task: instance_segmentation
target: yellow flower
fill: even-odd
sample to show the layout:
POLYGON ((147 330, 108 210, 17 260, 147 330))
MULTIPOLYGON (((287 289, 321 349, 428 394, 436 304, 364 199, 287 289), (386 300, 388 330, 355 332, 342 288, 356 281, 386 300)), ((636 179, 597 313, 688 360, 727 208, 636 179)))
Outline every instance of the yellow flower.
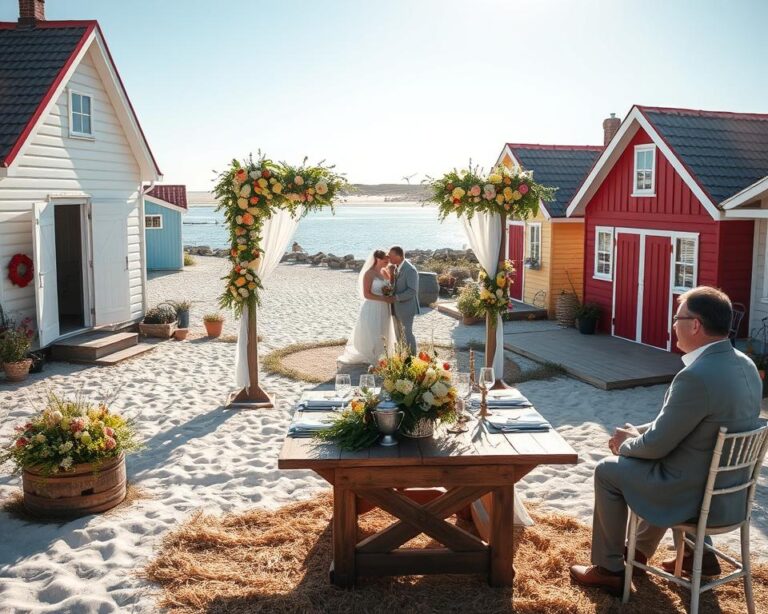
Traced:
POLYGON ((255 271, 258 267, 260 260, 259 256, 248 262, 248 268, 255 271))
POLYGON ((493 298, 493 294, 488 290, 484 288, 483 288, 480 293, 480 298, 483 300, 488 300, 493 298))
POLYGON ((489 179, 490 183, 495 184, 500 184, 502 181, 502 177, 501 175, 496 173, 492 173, 491 175, 490 173, 489 179))
POLYGON ((256 207, 248 207, 247 209, 248 213, 253 214, 251 215, 256 216, 260 215, 260 210, 256 207))
POLYGON ((350 405, 353 411, 357 413, 363 413, 363 412, 365 408, 365 404, 362 402, 357 400, 353 400, 350 405))
POLYGON ((268 183, 266 179, 262 178, 259 178, 257 182, 262 189, 266 188, 268 187, 268 183))
POLYGON ((314 195, 316 192, 315 188, 310 187, 307 189, 307 193, 311 195, 314 195))
POLYGON ((496 276, 496 285, 503 288, 506 284, 506 278, 505 274, 501 273, 496 276))
POLYGON ((507 200, 512 200, 513 196, 513 190, 509 187, 505 187, 503 191, 504 198, 507 200))
POLYGON ((498 204, 502 204, 504 201, 504 196, 501 194, 497 194, 496 198, 495 199, 498 204))
POLYGON ((456 187, 452 192, 452 197, 455 199, 460 199, 464 196, 466 192, 460 187, 456 187))
POLYGON ((241 209, 246 209, 248 206, 248 202, 246 198, 240 197, 237 201, 238 207, 241 209))
POLYGON ((517 190, 515 190, 512 194, 512 199, 515 201, 517 201, 521 199, 522 198, 522 194, 517 190))
POLYGON ((282 191, 283 187, 281 183, 277 182, 271 187, 273 192, 278 194, 282 193, 282 191))
POLYGON ((237 246, 237 249, 240 251, 244 251, 248 248, 247 247, 246 245, 241 244, 237 246))
POLYGON ((254 282, 250 282, 247 287, 251 290, 255 289, 256 288, 256 284, 254 282))
POLYGON ((393 381, 389 379, 385 379, 383 383, 383 388, 388 392, 392 392, 394 389, 394 383, 393 381))

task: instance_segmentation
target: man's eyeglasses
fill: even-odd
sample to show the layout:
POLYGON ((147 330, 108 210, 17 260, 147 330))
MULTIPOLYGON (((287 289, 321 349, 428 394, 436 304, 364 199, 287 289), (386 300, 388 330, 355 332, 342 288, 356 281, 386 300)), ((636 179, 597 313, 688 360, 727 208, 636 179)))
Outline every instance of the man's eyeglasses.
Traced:
POLYGON ((674 315, 672 319, 674 324, 680 320, 692 320, 699 319, 695 316, 682 316, 674 315))

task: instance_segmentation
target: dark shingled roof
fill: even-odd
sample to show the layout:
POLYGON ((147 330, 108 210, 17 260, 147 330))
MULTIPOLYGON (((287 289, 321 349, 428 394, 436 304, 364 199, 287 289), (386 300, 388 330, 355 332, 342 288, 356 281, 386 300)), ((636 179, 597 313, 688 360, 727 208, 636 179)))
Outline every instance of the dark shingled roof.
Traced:
POLYGON ((0 165, 3 163, 52 85, 56 77, 74 51, 87 29, 86 24, 69 27, 18 28, 0 22, 0 165))
POLYGON ((768 115, 716 112, 639 106, 639 110, 645 115, 663 139, 674 151, 681 161, 691 172, 698 183, 711 197, 714 203, 718 204, 768 175, 768 115))
POLYGON ((549 187, 556 187, 555 200, 543 204, 552 218, 566 217, 567 207, 603 149, 599 146, 536 145, 532 144, 507 144, 512 153, 525 170, 533 170, 535 181, 549 187))
POLYGON ((175 205, 182 208, 187 209, 187 200, 186 185, 155 185, 147 194, 147 195, 175 205))

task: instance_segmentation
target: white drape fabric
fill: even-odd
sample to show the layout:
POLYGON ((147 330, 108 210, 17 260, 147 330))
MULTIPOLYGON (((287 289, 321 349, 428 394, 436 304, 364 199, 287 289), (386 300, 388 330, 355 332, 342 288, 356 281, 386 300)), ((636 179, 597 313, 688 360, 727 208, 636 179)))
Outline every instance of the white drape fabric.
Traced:
MULTIPOLYGON (((267 280, 279 263, 294 235, 300 219, 300 214, 293 218, 287 210, 281 209, 265 222, 262 232, 262 245, 263 253, 256 272, 262 283, 266 284, 267 280)), ((246 309, 241 317, 236 351, 236 381, 238 387, 246 387, 250 385, 247 355, 248 323, 248 310, 246 309)))
MULTIPOLYGON (((485 212, 476 212, 469 221, 466 217, 462 218, 470 245, 480 264, 490 276, 495 276, 498 268, 499 252, 503 236, 501 225, 501 217, 496 214, 489 214, 485 212)), ((502 316, 498 316, 496 331, 496 351, 493 363, 496 378, 501 379, 504 371, 503 330, 502 316)))

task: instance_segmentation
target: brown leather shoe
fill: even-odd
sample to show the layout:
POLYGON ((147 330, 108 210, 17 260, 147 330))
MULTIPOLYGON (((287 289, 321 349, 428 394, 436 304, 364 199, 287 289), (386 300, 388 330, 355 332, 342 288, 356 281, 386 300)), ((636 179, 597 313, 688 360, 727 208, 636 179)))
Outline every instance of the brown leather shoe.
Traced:
POLYGON ((581 565, 575 565, 570 567, 570 575, 573 581, 580 585, 587 587, 600 589, 616 597, 620 597, 623 591, 624 572, 612 572, 596 565, 587 566, 581 565))
MULTIPOLYGON (((702 559, 702 576, 719 576, 722 572, 717 556, 713 553, 705 550, 702 559)), ((693 563, 693 552, 686 550, 683 560, 682 570, 685 574, 690 575, 692 571, 693 563)), ((661 563, 662 568, 670 574, 674 574, 676 558, 672 558, 661 563)))

